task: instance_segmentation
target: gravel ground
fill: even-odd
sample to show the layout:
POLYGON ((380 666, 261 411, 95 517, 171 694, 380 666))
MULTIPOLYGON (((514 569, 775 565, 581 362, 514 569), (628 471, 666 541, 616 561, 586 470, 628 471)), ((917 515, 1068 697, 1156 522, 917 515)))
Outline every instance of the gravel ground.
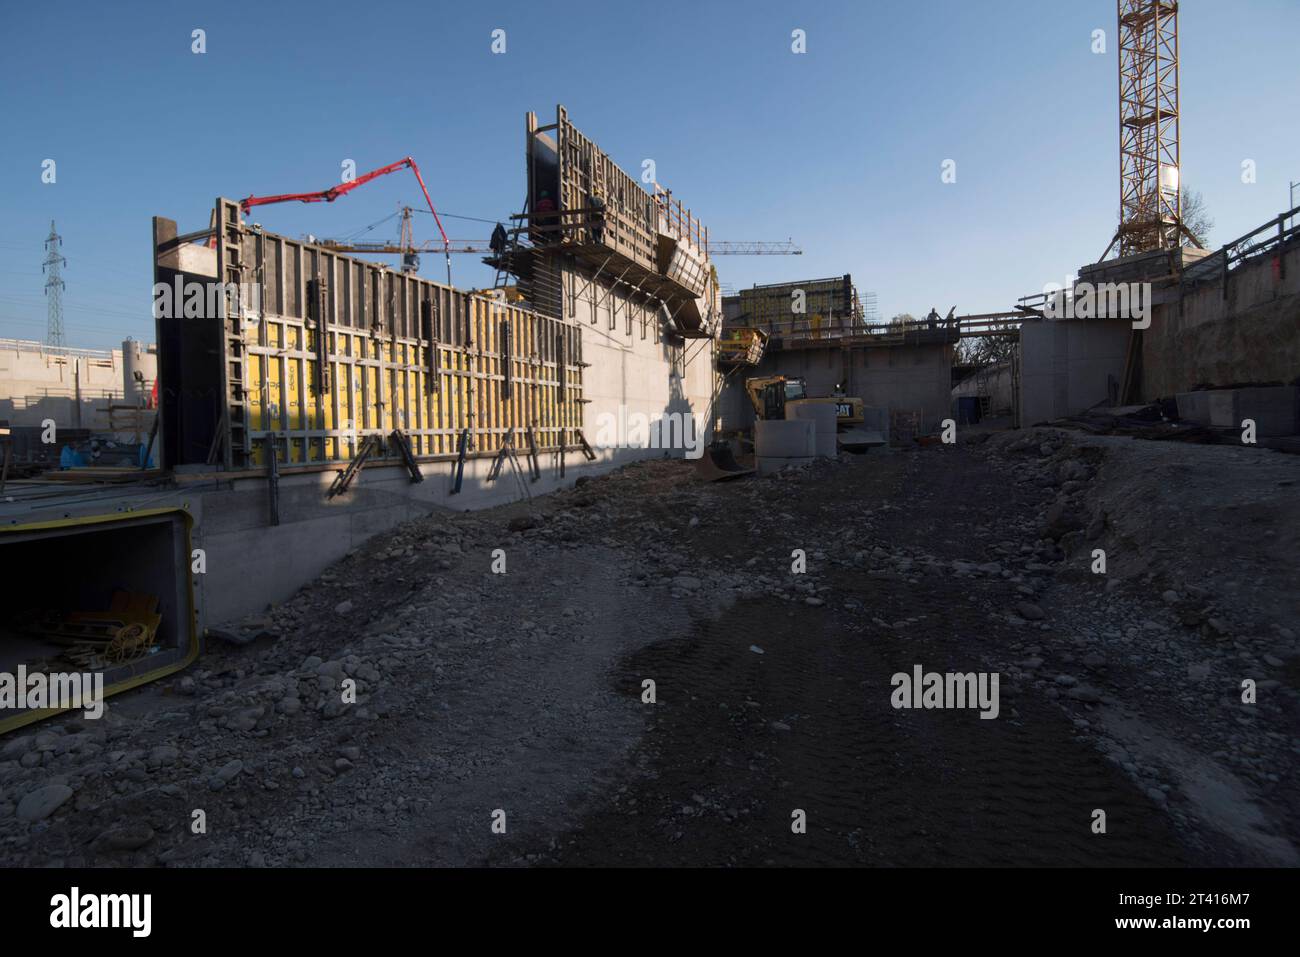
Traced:
POLYGON ((530 504, 471 514, 440 512, 381 536, 263 615, 224 625, 200 662, 179 677, 110 700, 102 720, 58 719, 0 740, 0 865, 765 865, 1295 865, 1300 841, 1297 605, 1300 459, 1251 449, 1173 445, 1036 429, 904 452, 848 456, 777 476, 703 485, 683 462, 646 461, 530 504), (999 673, 999 717, 982 721, 975 710, 893 708, 891 675, 925 671, 999 673), (1242 680, 1255 682, 1256 703, 1242 703, 1242 680), (1106 574, 1094 572, 1094 549, 1106 551, 1106 574), (807 570, 792 574, 793 552, 802 550, 807 570))

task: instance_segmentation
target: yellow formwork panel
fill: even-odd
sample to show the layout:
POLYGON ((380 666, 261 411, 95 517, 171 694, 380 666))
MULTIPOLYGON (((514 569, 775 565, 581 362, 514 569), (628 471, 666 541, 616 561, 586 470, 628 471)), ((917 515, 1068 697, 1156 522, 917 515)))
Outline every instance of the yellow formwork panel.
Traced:
POLYGON ((550 448, 573 441, 572 430, 580 427, 581 372, 572 326, 478 295, 456 293, 462 297, 465 342, 452 343, 385 334, 373 328, 328 327, 325 335, 329 356, 322 377, 317 350, 321 334, 296 317, 268 314, 249 326, 246 336, 245 394, 254 466, 266 467, 267 434, 275 434, 282 464, 343 462, 355 455, 366 434, 388 435, 395 427, 405 431, 417 456, 456 454, 462 429, 471 429, 473 452, 496 452, 513 428, 516 446, 525 447, 530 426, 540 449, 550 448), (564 337, 565 365, 559 368, 556 339, 564 337), (436 353, 436 382, 431 371, 431 352, 436 353), (502 324, 509 324, 509 355, 502 324), (511 383, 510 396, 504 392, 507 373, 511 383))

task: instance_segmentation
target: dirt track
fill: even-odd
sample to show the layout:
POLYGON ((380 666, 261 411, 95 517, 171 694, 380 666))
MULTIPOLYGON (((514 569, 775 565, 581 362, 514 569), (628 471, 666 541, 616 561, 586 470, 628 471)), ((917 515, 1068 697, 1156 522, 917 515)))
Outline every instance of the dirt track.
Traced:
MULTIPOLYGON (((0 743, 0 863, 119 865, 807 865, 1179 865, 1293 863, 1300 830, 1295 786, 1298 648, 1286 624, 1192 583, 1088 575, 1088 548, 1103 543, 1119 557, 1126 546, 1122 511, 1062 535, 1043 525, 1052 502, 1088 511, 1117 475, 1129 476, 1128 447, 1092 452, 1068 437, 1030 435, 1007 442, 845 458, 796 473, 701 486, 683 462, 645 462, 534 503, 476 514, 439 513, 380 537, 264 616, 230 626, 261 637, 244 647, 214 646, 186 676, 112 701, 105 720, 52 722, 0 743), (1000 673, 1000 715, 983 721, 975 710, 895 710, 890 677, 918 665, 927 671, 1000 673), (16 812, 31 793, 66 788, 67 798, 35 823, 16 812), (1243 673, 1260 680, 1260 704, 1245 707, 1234 696, 1243 673), (341 707, 336 687, 344 674, 358 680, 359 702, 341 707), (207 813, 209 833, 195 837, 187 826, 196 807, 207 813), (509 557, 508 575, 489 571, 494 548, 509 557), (507 833, 491 832, 491 811, 507 811, 507 833), (793 550, 806 552, 807 573, 791 574, 793 550), (1106 834, 1092 833, 1094 810, 1106 811, 1106 834), (794 810, 806 812, 807 833, 792 833, 794 810), (654 680, 657 702, 642 703, 644 680, 654 680)), ((1250 459, 1252 508, 1290 509, 1299 461, 1263 452, 1267 468, 1250 459)), ((1225 530, 1214 546, 1244 562, 1253 531, 1231 542, 1225 530)), ((1173 526, 1155 548, 1176 551, 1196 530, 1173 526)))
MULTIPOLYGON (((991 627, 985 608, 1012 601, 1013 587, 1000 581, 957 587, 947 578, 925 575, 917 581, 814 561, 809 573, 829 585, 834 598, 818 608, 765 597, 739 601, 716 620, 701 619, 689 636, 661 642, 628 657, 618 668, 622 691, 638 702, 644 677, 655 679, 659 698, 629 772, 611 793, 585 803, 583 817, 551 853, 538 848, 500 853, 497 860, 539 860, 561 864, 793 865, 1180 865, 1191 860, 1162 813, 1086 743, 1075 741, 1070 720, 1058 709, 1002 684, 1005 711, 999 720, 982 721, 975 712, 897 711, 890 706, 890 675, 921 662, 929 671, 988 671, 988 650, 1015 638, 1009 626, 991 627), (1088 827, 1093 808, 1107 809, 1108 837, 1093 836, 1088 827), (798 807, 809 815, 806 836, 791 833, 791 812, 798 807), (872 618, 901 626, 879 628, 872 618)), ((819 470, 818 479, 787 483, 775 500, 798 510, 798 522, 774 536, 768 522, 732 539, 718 514, 698 536, 702 548, 720 555, 769 554, 779 570, 793 547, 830 556, 851 519, 878 502, 895 503, 874 525, 872 536, 900 552, 915 546, 943 558, 980 559, 973 547, 1025 502, 1008 500, 999 478, 961 451, 938 468, 937 453, 867 458, 819 470)))

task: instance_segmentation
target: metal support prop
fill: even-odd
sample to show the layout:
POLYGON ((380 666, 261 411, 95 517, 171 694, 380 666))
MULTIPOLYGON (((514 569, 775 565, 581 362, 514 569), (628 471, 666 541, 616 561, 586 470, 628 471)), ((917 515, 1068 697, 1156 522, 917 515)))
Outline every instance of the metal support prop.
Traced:
POLYGON ((526 436, 528 444, 528 455, 529 469, 531 476, 531 481, 536 482, 540 480, 541 474, 538 451, 535 434, 533 427, 529 426, 526 432, 526 436))
POLYGON ((413 454, 409 440, 405 433, 398 429, 394 429, 389 437, 397 448, 411 478, 412 483, 418 483, 423 481, 424 477, 413 454))
POLYGON ((377 450, 379 442, 378 436, 372 434, 366 437, 356 455, 344 470, 340 470, 327 493, 327 498, 332 498, 347 491, 353 481, 363 468, 369 456, 377 450))
POLYGON ((450 494, 457 494, 461 492, 465 464, 468 451, 469 437, 469 428, 462 430, 459 442, 458 456, 455 468, 455 477, 453 486, 450 494))
POLYGON ((278 526, 280 522, 279 501, 278 441, 276 435, 270 434, 265 438, 268 463, 268 483, 270 518, 268 523, 272 526, 278 526))
POLYGON ((496 481, 499 476, 503 462, 513 453, 513 426, 507 432, 486 478, 489 483, 496 481))
POLYGON ((150 431, 148 440, 142 462, 140 467, 141 471, 146 471, 149 467, 149 463, 159 428, 159 424, 161 419, 161 409, 155 409, 155 416, 150 431))

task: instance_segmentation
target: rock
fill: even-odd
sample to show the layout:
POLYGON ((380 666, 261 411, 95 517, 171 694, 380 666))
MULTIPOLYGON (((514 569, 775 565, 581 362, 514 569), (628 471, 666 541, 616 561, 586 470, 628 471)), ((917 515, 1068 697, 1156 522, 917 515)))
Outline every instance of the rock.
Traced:
POLYGON ((1055 502, 1046 512, 1041 529, 1042 537, 1058 540, 1065 535, 1082 527, 1082 523, 1077 514, 1063 502, 1055 502))
POLYGON ((15 760, 20 758, 30 750, 34 739, 27 737, 19 737, 6 742, 0 752, 0 760, 15 760))
POLYGON ((1153 787, 1147 789, 1146 792, 1147 796, 1157 804, 1164 804, 1167 800, 1167 795, 1158 788, 1153 787))
POLYGON ((20 821, 35 822, 43 820, 52 814, 74 794, 72 788, 61 784, 52 784, 37 789, 24 796, 17 806, 16 816, 20 821))
POLYGON ((152 749, 149 754, 147 763, 151 765, 169 765, 175 763, 179 758, 179 750, 175 747, 160 745, 152 749))
POLYGON ((215 639, 234 646, 241 646, 249 644, 258 636, 254 633, 242 632, 211 626, 206 629, 206 634, 211 639, 215 639))
POLYGON ((1101 699, 1100 693, 1096 689, 1086 686, 1080 685, 1072 688, 1066 693, 1069 698, 1085 703, 1098 703, 1101 699))
POLYGON ((762 655, 764 654, 764 650, 756 645, 752 645, 749 647, 750 652, 762 655))
POLYGON ((1077 679, 1071 675, 1065 674, 1058 674, 1055 679, 1055 683, 1064 687, 1071 687, 1077 683, 1077 679))
POLYGON ((536 515, 530 514, 524 514, 512 518, 508 521, 507 526, 510 531, 520 532, 538 527, 540 524, 540 520, 536 515))
POLYGON ((1045 615, 1041 608, 1035 604, 1027 602, 1020 602, 1015 607, 1016 611, 1019 616, 1027 621, 1038 621, 1044 619, 1045 615))
POLYGON ((672 581, 672 586, 685 591, 695 591, 701 587, 701 581, 697 577, 686 575, 677 575, 672 581))
POLYGON ((808 597, 804 599, 804 603, 807 605, 816 607, 824 605, 824 601, 820 598, 814 597, 808 597))
POLYGON ((152 828, 142 822, 134 822, 104 831, 95 841, 96 845, 109 850, 127 851, 139 849, 153 840, 155 833, 152 828))
POLYGON ((778 721, 773 721, 770 725, 773 731, 783 732, 787 732, 791 731, 791 726, 786 723, 778 721))
POLYGON ((213 775, 209 782, 210 789, 214 791, 222 790, 227 784, 240 774, 243 769, 243 762, 237 758, 226 764, 213 775))
POLYGON ((1163 601, 1167 604, 1174 605, 1180 600, 1180 597, 1176 591, 1170 590, 1165 590, 1161 596, 1163 601))
POLYGON ((334 612, 339 615, 347 615, 354 609, 354 603, 350 600, 345 600, 334 607, 334 612))

